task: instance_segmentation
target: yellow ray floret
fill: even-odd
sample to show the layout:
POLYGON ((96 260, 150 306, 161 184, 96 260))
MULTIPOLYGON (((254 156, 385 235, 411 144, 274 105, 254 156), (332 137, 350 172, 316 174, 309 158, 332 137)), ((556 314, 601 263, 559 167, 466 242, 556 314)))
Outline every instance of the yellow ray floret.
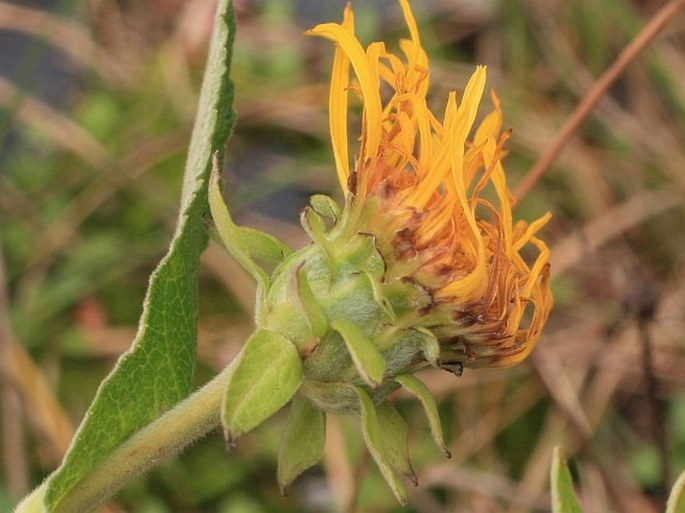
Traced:
POLYGON ((437 308, 450 309, 457 324, 469 327, 466 334, 456 335, 449 327, 439 326, 436 331, 446 333, 445 344, 453 344, 455 336, 465 347, 465 358, 480 358, 482 365, 502 366, 512 364, 527 356, 537 339, 553 304, 549 286, 548 246, 535 235, 549 219, 549 214, 530 224, 521 221, 513 224, 512 201, 501 160, 504 144, 511 132, 502 132, 502 112, 498 98, 492 93, 493 110, 475 129, 473 140, 469 140, 485 89, 486 68, 478 65, 461 94, 449 93, 442 122, 429 110, 426 100, 429 83, 429 62, 421 43, 416 21, 406 0, 399 0, 411 38, 400 41, 401 56, 388 52, 383 43, 373 43, 365 49, 354 34, 352 9, 347 6, 342 24, 328 23, 315 27, 308 34, 324 37, 336 43, 329 102, 330 132, 338 177, 352 204, 381 203, 378 219, 365 229, 378 237, 388 266, 399 263, 410 269, 410 278, 429 288, 437 308), (348 134, 349 93, 357 94, 363 103, 362 132, 353 168, 351 164, 348 134), (522 249, 535 248, 538 255, 530 267, 521 255, 522 249), (351 66, 355 80, 350 80, 351 66))

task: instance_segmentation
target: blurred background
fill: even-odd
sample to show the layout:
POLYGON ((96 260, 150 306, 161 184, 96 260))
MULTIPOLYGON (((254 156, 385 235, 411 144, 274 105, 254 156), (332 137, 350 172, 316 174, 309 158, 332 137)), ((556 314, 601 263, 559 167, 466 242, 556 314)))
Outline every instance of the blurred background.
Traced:
MULTIPOLYGON (((343 417, 330 418, 325 461, 301 477, 285 499, 277 490, 275 461, 284 416, 280 414, 243 439, 229 454, 217 433, 128 487, 100 511, 153 513, 370 512, 550 512, 548 473, 553 446, 565 447, 586 512, 662 512, 666 491, 685 466, 685 200, 685 13, 679 14, 629 68, 579 130, 540 184, 517 205, 516 216, 530 220, 550 210, 555 215, 543 234, 551 247, 556 305, 544 335, 529 361, 510 370, 467 371, 461 378, 437 370, 422 376, 439 400, 452 458, 446 461, 434 447, 417 403, 400 395, 396 403, 409 423, 411 452, 420 485, 410 489, 411 507, 399 508, 364 449, 357 423, 343 417)), ((57 466, 98 385, 133 338, 149 276, 168 247, 176 220, 184 164, 215 7, 211 0, 34 0, 0 2, 0 364, 0 511, 10 511, 16 500, 57 466)), ((514 128, 505 163, 512 190, 554 138, 564 120, 599 76, 663 3, 652 0, 414 0, 413 5, 431 61, 433 98, 441 110, 449 90, 462 88, 476 64, 488 64, 489 83, 502 99, 506 127, 514 128)), ((340 21, 345 0, 235 0, 238 28, 233 60, 238 124, 228 149, 228 202, 237 220, 273 233, 297 248, 307 243, 296 219, 310 194, 323 192, 340 199, 328 138, 326 104, 332 45, 302 33, 320 21, 340 21)), ((203 257, 197 384, 206 381, 234 356, 251 327, 252 285, 220 248, 211 244, 203 257)), ((360 39, 394 41, 408 34, 395 1, 354 1, 360 39)))

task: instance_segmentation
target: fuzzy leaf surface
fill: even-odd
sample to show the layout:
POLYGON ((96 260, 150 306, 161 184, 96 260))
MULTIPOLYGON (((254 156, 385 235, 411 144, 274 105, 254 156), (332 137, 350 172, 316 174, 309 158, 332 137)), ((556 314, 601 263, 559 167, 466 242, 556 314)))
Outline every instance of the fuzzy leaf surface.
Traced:
POLYGON ((671 491, 667 504, 666 513, 685 513, 685 471, 678 478, 671 491))
POLYGON ((429 390, 424 383, 412 375, 400 375, 393 378, 404 388, 417 398, 421 402, 427 417, 432 437, 437 447, 449 458, 451 455, 445 445, 442 428, 436 403, 429 390))
POLYGON ((408 430, 405 422, 395 407, 390 403, 386 401, 376 407, 376 413, 381 435, 380 439, 384 446, 383 451, 390 465, 398 472, 411 480, 415 486, 418 482, 414 472, 409 458, 408 445, 408 430))
POLYGON ((290 340, 277 333, 263 329, 257 331, 250 337, 237 357, 237 365, 227 384, 222 407, 221 419, 227 438, 230 442, 258 425, 284 406, 292 397, 301 383, 303 374, 303 366, 297 350, 290 340))
POLYGON ((312 331, 315 336, 320 338, 324 336, 328 329, 328 321, 322 307, 311 288, 304 266, 298 269, 298 295, 301 303, 307 315, 312 331))
POLYGON ((325 414, 317 408, 307 399, 297 395, 292 402, 286 427, 281 439, 278 457, 278 481, 282 492, 285 493, 290 484, 303 472, 320 461, 323 454, 325 438, 325 414))
POLYGON ((14 513, 45 513, 44 502, 44 498, 47 487, 47 483, 45 482, 35 489, 16 506, 14 513))
POLYGON ((180 213, 175 233, 168 252, 151 276, 137 334, 130 348, 119 360, 116 366, 100 387, 61 465, 49 479, 45 502, 49 511, 70 511, 68 499, 83 478, 98 467, 112 451, 131 436, 188 395, 195 363, 195 354, 197 319, 199 258, 207 243, 207 236, 203 224, 208 212, 207 183, 212 166, 211 155, 222 149, 234 123, 232 105, 233 91, 229 76, 232 43, 235 31, 231 2, 227 0, 220 0, 219 5, 185 171, 180 213))
POLYGON ((379 419, 376 408, 368 394, 360 388, 356 387, 355 390, 357 394, 359 401, 361 413, 361 424, 363 436, 368 449, 387 483, 391 489, 399 503, 403 505, 407 505, 407 499, 406 490, 403 484, 395 473, 393 463, 396 463, 396 455, 389 454, 388 451, 391 444, 384 440, 384 431, 379 419))
POLYGON ((344 341, 360 376, 366 383, 373 387, 377 386, 382 382, 385 370, 385 361, 377 348, 370 339, 368 339, 360 329, 348 320, 344 319, 334 319, 330 324, 332 328, 340 334, 344 341))

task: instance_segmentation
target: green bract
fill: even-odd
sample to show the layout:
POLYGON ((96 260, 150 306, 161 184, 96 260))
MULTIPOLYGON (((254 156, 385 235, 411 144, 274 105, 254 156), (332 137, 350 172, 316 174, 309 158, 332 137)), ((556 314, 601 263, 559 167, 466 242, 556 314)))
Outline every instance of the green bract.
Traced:
POLYGON ((401 386, 419 399, 427 414, 432 435, 439 449, 449 456, 444 444, 436 406, 427 388, 411 373, 429 365, 437 366, 441 346, 427 326, 440 320, 425 313, 431 301, 430 293, 411 281, 403 280, 401 272, 386 267, 374 237, 357 229, 373 211, 373 204, 360 207, 349 204, 341 211, 329 197, 317 195, 302 215, 302 224, 312 239, 311 245, 293 253, 270 236, 234 225, 221 196, 215 171, 209 195, 211 209, 219 235, 229 251, 258 281, 256 331, 246 344, 237 359, 223 400, 222 421, 227 438, 230 442, 259 424, 294 397, 293 404, 279 452, 278 477, 281 488, 286 489, 299 474, 320 460, 325 436, 324 414, 330 412, 350 413, 359 416, 365 441, 382 474, 401 503, 407 502, 400 474, 416 482, 407 453, 406 425, 387 397, 401 386), (260 263, 276 266, 269 276, 260 263))

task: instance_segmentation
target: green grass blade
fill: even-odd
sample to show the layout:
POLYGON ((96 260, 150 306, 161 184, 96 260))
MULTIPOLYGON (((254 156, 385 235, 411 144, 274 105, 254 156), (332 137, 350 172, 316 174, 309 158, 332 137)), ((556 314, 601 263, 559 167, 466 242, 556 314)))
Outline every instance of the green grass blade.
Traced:
POLYGON ((553 454, 551 473, 552 509, 553 513, 581 513, 581 509, 576 497, 570 472, 562 454, 561 447, 555 447, 553 454))
POLYGON ((50 478, 46 498, 46 505, 50 511, 69 511, 69 495, 86 475, 94 471, 111 452, 128 438, 188 395, 195 362, 199 258, 208 241, 203 222, 208 212, 207 183, 212 166, 211 155, 222 149, 234 123, 232 86, 228 77, 234 28, 231 0, 221 0, 212 40, 185 172, 181 209, 176 231, 169 250, 151 277, 138 332, 129 351, 122 356, 114 369, 101 385, 61 465, 50 478))

